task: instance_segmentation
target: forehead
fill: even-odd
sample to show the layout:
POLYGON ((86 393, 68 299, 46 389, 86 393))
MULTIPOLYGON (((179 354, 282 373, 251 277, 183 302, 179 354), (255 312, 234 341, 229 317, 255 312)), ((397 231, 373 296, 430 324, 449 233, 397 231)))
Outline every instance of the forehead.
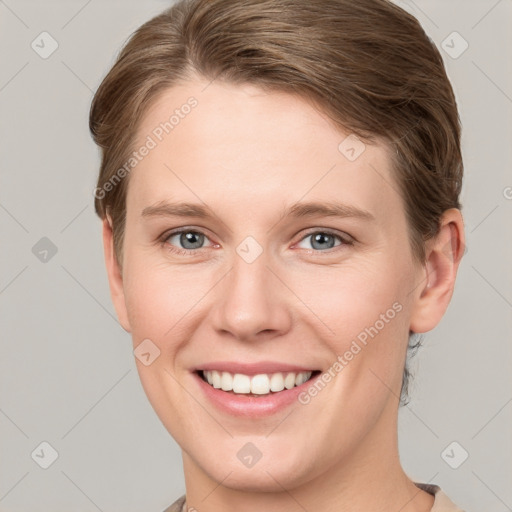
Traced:
POLYGON ((218 208, 233 205, 244 210, 280 208, 284 202, 294 203, 303 197, 309 200, 325 200, 355 204, 377 215, 402 204, 390 165, 389 149, 383 144, 366 145, 352 134, 341 131, 329 119, 303 98, 282 92, 267 92, 253 85, 237 85, 195 80, 165 90, 145 114, 139 126, 136 148, 147 145, 152 147, 131 172, 127 208, 136 207, 139 211, 150 204, 168 200, 206 201, 218 208))

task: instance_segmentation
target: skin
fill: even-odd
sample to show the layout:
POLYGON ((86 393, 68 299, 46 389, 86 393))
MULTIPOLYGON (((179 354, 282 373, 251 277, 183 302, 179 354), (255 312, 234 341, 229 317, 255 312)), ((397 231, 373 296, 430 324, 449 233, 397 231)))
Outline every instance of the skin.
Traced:
POLYGON ((404 208, 389 161, 388 148, 382 143, 370 146, 352 163, 337 148, 346 136, 306 100, 285 93, 267 92, 250 85, 234 85, 195 78, 165 91, 145 114, 138 131, 140 142, 192 95, 199 105, 130 172, 122 268, 115 259, 109 218, 103 222, 105 257, 113 302, 121 325, 132 334, 134 347, 148 338, 160 349, 160 355, 149 367, 136 360, 142 385, 157 415, 182 448, 188 507, 203 511, 347 511, 362 510, 414 512, 431 510, 434 497, 418 489, 402 470, 398 456, 397 410, 409 331, 426 332, 437 326, 450 301, 464 240, 462 217, 457 209, 444 212, 438 237, 427 242, 427 262, 421 265, 412 254, 404 208), (219 412, 201 393, 189 369, 206 362, 224 360, 249 362, 271 360, 327 370, 364 328, 374 324, 397 301, 403 308, 307 406, 297 403, 270 417, 250 419, 219 412), (372 219, 317 216, 297 219, 282 216, 286 208, 298 201, 337 202, 370 212, 372 219), (162 201, 184 201, 205 204, 214 214, 210 219, 142 215, 143 210, 162 201), (186 249, 178 235, 159 241, 159 236, 182 226, 206 234, 202 246, 186 255, 173 253, 171 248, 186 249), (264 252, 250 265, 235 250, 248 235, 256 239, 264 252), (249 441, 261 451, 263 457, 251 469, 242 465, 235 454, 249 441), (311 235, 328 230, 341 237, 317 245, 311 235))

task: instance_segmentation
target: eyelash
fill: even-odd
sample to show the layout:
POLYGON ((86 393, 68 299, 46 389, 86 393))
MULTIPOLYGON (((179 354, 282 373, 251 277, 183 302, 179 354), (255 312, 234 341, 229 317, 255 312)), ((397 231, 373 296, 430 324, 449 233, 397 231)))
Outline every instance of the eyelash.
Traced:
MULTIPOLYGON (((171 252, 177 254, 187 256, 197 253, 206 248, 204 247, 196 249, 183 249, 172 245, 168 243, 168 239, 173 236, 185 233, 192 233, 204 235, 209 241, 209 238, 206 234, 199 230, 190 228, 181 228, 177 230, 165 233, 158 239, 161 245, 171 252)), ((354 243, 354 239, 348 235, 344 236, 341 235, 328 229, 315 229, 305 234, 297 243, 301 242, 310 236, 319 233, 335 237, 339 239, 341 243, 331 248, 325 250, 305 249, 310 253, 321 254, 323 253, 329 255, 338 250, 344 246, 352 246, 354 243)))

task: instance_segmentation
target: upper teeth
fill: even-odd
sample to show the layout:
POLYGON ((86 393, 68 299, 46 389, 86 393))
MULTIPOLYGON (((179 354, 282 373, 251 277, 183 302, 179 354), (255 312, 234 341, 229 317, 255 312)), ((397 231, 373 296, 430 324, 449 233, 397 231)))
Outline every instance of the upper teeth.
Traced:
POLYGON ((234 374, 214 370, 210 371, 202 371, 208 383, 215 388, 236 393, 240 393, 267 394, 271 391, 275 392, 282 391, 284 388, 289 389, 302 384, 308 380, 312 375, 312 371, 293 373, 295 372, 266 374, 261 374, 250 376, 238 373, 234 374))

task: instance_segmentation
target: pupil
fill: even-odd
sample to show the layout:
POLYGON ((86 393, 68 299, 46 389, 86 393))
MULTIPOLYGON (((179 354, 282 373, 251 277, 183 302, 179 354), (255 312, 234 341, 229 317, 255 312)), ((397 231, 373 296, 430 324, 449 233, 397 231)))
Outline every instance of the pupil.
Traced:
POLYGON ((196 248, 200 247, 202 239, 201 238, 202 235, 198 233, 192 232, 188 232, 181 235, 181 242, 185 247, 186 248, 196 248), (187 247, 186 244, 190 242, 193 246, 194 244, 198 245, 198 247, 194 246, 195 247, 187 247))
MULTIPOLYGON (((319 233, 314 236, 314 240, 313 244, 319 242, 320 244, 324 243, 323 247, 321 244, 320 248, 326 248, 325 241, 330 239, 331 243, 334 239, 331 235, 324 233, 319 233)), ((332 243, 328 244, 328 248, 334 247, 332 243)))

